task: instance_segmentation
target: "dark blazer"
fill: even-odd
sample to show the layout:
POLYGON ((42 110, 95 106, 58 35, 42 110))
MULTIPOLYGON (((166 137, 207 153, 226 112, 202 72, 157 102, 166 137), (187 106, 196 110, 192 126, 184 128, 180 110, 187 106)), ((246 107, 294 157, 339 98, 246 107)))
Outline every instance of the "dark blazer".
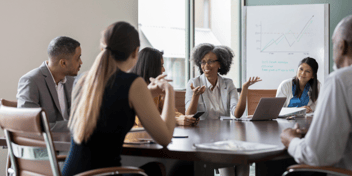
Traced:
MULTIPOLYGON (((17 96, 18 104, 18 108, 27 107, 42 107, 46 112, 50 127, 51 127, 52 131, 67 131, 67 119, 63 119, 61 112, 58 98, 58 94, 56 90, 54 82, 50 72, 45 64, 46 61, 44 61, 39 68, 34 69, 22 76, 19 81, 18 86, 17 96)), ((70 76, 66 76, 66 82, 64 85, 65 96, 67 102, 66 106, 68 109, 68 114, 70 114, 71 100, 71 95, 74 78, 70 76)))

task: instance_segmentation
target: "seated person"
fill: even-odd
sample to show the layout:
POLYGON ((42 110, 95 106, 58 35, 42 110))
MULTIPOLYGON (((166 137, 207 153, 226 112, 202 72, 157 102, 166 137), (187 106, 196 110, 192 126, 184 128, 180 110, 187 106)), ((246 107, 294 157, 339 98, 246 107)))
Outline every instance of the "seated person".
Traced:
POLYGON ((318 65, 315 59, 308 57, 302 60, 299 64, 296 76, 292 79, 288 79, 283 81, 279 86, 277 90, 276 97, 287 97, 284 107, 301 107, 306 108, 306 113, 314 112, 319 93, 320 85, 317 77, 318 65))
POLYGON ((225 46, 214 46, 211 44, 201 44, 194 48, 192 55, 192 60, 199 68, 201 75, 190 80, 186 88, 186 94, 185 103, 186 115, 194 114, 198 111, 206 112, 200 117, 201 120, 208 119, 219 119, 220 116, 229 116, 231 114, 238 118, 242 116, 246 106, 246 99, 249 86, 261 80, 259 77, 254 78, 250 78, 247 82, 243 84, 240 99, 238 99, 237 90, 231 79, 222 77, 218 74, 226 75, 230 69, 233 57, 233 51, 229 48, 225 46))
POLYGON ((81 48, 79 42, 71 38, 63 36, 60 36, 53 39, 50 43, 47 50, 48 52, 49 59, 43 62, 40 67, 32 70, 20 78, 18 85, 17 97, 18 103, 18 108, 42 107, 46 112, 50 127, 52 131, 68 131, 67 126, 67 121, 69 117, 71 104, 71 95, 74 78, 80 69, 82 63, 81 56, 81 48))
MULTIPOLYGON (((138 56, 138 60, 135 66, 132 68, 131 73, 134 73, 142 77, 149 86, 152 86, 150 79, 151 78, 155 78, 165 72, 165 69, 163 65, 164 64, 163 53, 157 50, 152 48, 146 47, 140 51, 138 56)), ((175 108, 175 113, 177 125, 185 125, 183 126, 195 125, 200 121, 196 119, 191 115, 184 115, 176 110, 175 108)), ((156 94, 151 96, 155 97, 154 98, 154 101, 160 113, 162 112, 162 109, 164 102, 163 92, 155 92, 156 94)), ((140 126, 140 123, 137 117, 136 119, 136 125, 140 126)), ((159 78, 163 78, 167 75, 164 75, 159 78)))
MULTIPOLYGON (((173 87, 164 79, 158 78, 152 80, 156 86, 148 90, 147 85, 143 79, 137 75, 132 73, 127 73, 135 64, 138 58, 138 53, 140 44, 137 30, 131 24, 124 22, 116 22, 108 27, 103 33, 101 41, 102 50, 97 57, 91 68, 77 83, 73 92, 73 97, 72 110, 69 122, 69 128, 72 134, 71 145, 70 151, 65 163, 62 174, 68 176, 94 169, 110 167, 121 166, 121 152, 126 134, 130 131, 135 121, 135 116, 138 116, 144 128, 156 142, 165 147, 171 142, 175 125, 175 104, 173 87), (161 116, 154 104, 151 92, 165 91, 165 101, 161 116)), ((150 169, 142 167, 148 175, 162 175, 162 169, 150 169)))
POLYGON ((337 26, 332 37, 334 62, 339 69, 331 73, 325 81, 322 87, 318 104, 317 105, 314 117, 307 133, 303 139, 299 128, 293 129, 289 128, 284 130, 281 135, 281 141, 288 149, 288 153, 294 158, 296 162, 316 166, 332 166, 352 170, 352 111, 352 102, 351 100, 352 94, 352 14, 342 20, 337 26))

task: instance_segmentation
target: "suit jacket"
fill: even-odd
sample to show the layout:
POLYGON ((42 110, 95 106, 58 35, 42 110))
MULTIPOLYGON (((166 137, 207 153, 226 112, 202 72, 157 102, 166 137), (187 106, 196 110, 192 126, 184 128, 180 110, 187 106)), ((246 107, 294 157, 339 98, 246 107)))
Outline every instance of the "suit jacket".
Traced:
MULTIPOLYGON (((218 102, 223 104, 224 109, 226 112, 225 116, 230 116, 230 114, 234 114, 235 109, 238 102, 238 95, 237 90, 233 83, 232 79, 221 77, 223 76, 218 75, 218 79, 220 87, 221 102, 218 102)), ((186 88, 185 108, 187 110, 190 104, 192 98, 193 92, 191 88, 190 87, 190 86, 192 82, 194 87, 206 85, 206 79, 207 79, 204 74, 203 74, 195 78, 191 79, 190 80, 186 88)), ((219 117, 208 117, 207 107, 210 107, 210 101, 208 95, 204 93, 200 95, 198 102, 197 111, 200 111, 205 112, 200 118, 202 119, 200 120, 209 119, 219 119, 219 117)))
MULTIPOLYGON (((34 69, 22 76, 19 81, 18 86, 17 96, 18 104, 18 108, 42 107, 46 112, 50 127, 52 131, 68 131, 67 126, 67 119, 63 119, 61 112, 60 107, 58 96, 53 79, 50 72, 45 64, 45 60, 39 68, 34 69)), ((66 76, 66 82, 64 85, 65 96, 67 102, 66 106, 69 114, 70 114, 71 100, 71 95, 74 78, 70 76, 66 76)))

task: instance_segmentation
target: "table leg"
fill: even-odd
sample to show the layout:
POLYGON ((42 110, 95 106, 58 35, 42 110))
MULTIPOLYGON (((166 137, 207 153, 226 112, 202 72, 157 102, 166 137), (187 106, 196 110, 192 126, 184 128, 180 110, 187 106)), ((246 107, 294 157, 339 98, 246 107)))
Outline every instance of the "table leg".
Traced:
POLYGON ((237 165, 235 166, 236 176, 249 176, 250 169, 250 165, 248 164, 243 164, 241 165, 237 165))
POLYGON ((212 164, 203 162, 201 161, 195 161, 194 164, 194 176, 214 176, 214 168, 212 164))

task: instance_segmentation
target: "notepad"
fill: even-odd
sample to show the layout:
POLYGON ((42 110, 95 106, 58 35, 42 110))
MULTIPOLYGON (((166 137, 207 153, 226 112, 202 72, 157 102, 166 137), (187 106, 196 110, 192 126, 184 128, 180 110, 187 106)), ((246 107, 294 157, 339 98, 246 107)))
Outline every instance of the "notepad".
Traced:
POLYGON ((298 108, 294 107, 290 108, 285 107, 283 108, 282 108, 279 114, 279 117, 286 117, 296 115, 304 115, 306 111, 306 109, 304 108, 298 108))
POLYGON ((208 143, 196 144, 193 145, 198 149, 215 150, 224 151, 243 152, 250 151, 256 151, 273 149, 277 149, 280 148, 276 145, 271 145, 259 143, 248 142, 242 141, 230 140, 228 141, 220 141, 212 143, 208 143))
POLYGON ((132 132, 145 131, 144 127, 136 127, 134 128, 133 128, 129 131, 132 132))
POLYGON ((236 119, 234 117, 230 116, 220 116, 220 120, 231 120, 236 119))

